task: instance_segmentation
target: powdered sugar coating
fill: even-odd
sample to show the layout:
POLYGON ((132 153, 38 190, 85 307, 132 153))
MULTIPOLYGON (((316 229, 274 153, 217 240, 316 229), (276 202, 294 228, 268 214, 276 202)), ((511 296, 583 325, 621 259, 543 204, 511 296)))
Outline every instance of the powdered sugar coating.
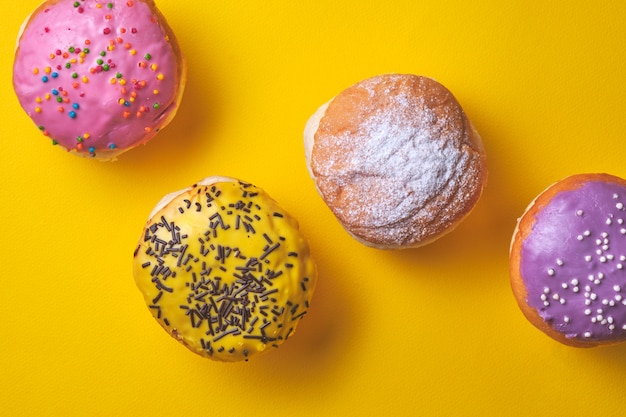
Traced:
POLYGON ((356 237, 384 248, 418 246, 434 239, 458 223, 475 204, 481 192, 485 178, 484 152, 480 140, 459 104, 448 90, 432 79, 412 75, 393 74, 367 79, 344 91, 330 102, 324 115, 319 121, 311 154, 310 168, 322 196, 344 227, 356 237))

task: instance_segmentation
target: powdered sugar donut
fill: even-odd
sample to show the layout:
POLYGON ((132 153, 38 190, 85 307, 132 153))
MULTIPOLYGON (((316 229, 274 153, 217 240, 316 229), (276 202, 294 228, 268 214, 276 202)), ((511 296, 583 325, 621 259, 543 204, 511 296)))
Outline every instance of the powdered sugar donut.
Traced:
POLYGON ((26 19, 18 38, 13 75, 14 88, 22 107, 50 141, 75 154, 107 160, 148 141, 172 120, 179 106, 184 86, 186 69, 176 37, 152 0, 46 0, 26 19))
POLYGON ((522 311, 531 323, 557 341, 576 347, 588 347, 620 342, 626 339, 626 180, 608 174, 579 174, 564 179, 550 186, 533 201, 519 220, 512 240, 510 256, 510 275, 513 292, 522 311))
POLYGON ((487 173, 484 149, 480 138, 458 102, 446 88, 432 79, 408 74, 387 74, 361 81, 342 92, 320 108, 308 121, 304 132, 307 167, 321 196, 342 225, 354 238, 366 245, 383 249, 416 247, 429 243, 450 231, 466 217, 478 201, 486 181, 487 173))

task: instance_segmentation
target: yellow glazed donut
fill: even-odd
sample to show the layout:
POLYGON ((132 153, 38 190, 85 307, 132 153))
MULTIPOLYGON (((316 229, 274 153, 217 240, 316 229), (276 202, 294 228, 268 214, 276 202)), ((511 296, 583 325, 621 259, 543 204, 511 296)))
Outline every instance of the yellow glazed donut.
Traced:
POLYGON ((172 336, 192 351, 202 356, 221 361, 239 361, 278 346, 293 335, 300 320, 307 312, 317 279, 317 272, 306 240, 299 232, 298 222, 261 189, 253 185, 228 177, 209 177, 188 188, 165 196, 152 211, 134 253, 134 277, 147 305, 159 324, 172 336))

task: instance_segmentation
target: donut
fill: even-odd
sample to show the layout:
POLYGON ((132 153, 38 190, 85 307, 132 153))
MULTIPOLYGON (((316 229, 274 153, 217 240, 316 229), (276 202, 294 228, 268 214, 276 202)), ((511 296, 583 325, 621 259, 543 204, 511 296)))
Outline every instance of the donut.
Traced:
POLYGON ((304 145, 308 171, 321 197, 346 231, 362 244, 380 249, 400 249, 418 247, 432 242, 455 228, 471 211, 481 196, 487 177, 486 159, 481 139, 458 102, 447 88, 431 78, 409 74, 384 74, 361 81, 343 91, 319 108, 307 121, 304 131, 304 145))
POLYGON ((278 205, 265 191, 251 184, 229 177, 209 177, 185 189, 166 195, 151 212, 134 253, 133 270, 136 284, 154 318, 170 335, 196 354, 215 360, 229 362, 247 360, 254 355, 276 348, 294 334, 297 325, 307 312, 317 279, 317 271, 306 240, 299 231, 298 222, 278 205))
POLYGON ((609 174, 576 174, 554 183, 536 197, 518 220, 511 242, 510 253, 510 281, 515 298, 522 312, 529 322, 549 336, 565 345, 577 347, 592 347, 617 343, 626 340, 626 180, 609 174))
POLYGON ((13 86, 21 106, 34 122, 42 134, 52 143, 76 155, 91 157, 102 160, 112 160, 125 151, 146 143, 171 121, 178 109, 184 88, 186 73, 186 65, 173 32, 152 0, 45 0, 25 21, 18 36, 13 71, 13 86))

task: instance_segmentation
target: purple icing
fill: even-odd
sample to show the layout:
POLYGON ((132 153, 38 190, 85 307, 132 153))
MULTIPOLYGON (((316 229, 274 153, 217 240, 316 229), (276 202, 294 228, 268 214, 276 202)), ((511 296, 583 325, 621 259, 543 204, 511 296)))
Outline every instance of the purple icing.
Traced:
POLYGON ((578 189, 559 193, 552 200, 536 217, 536 221, 529 236, 522 244, 520 269, 528 294, 527 303, 537 310, 543 319, 566 337, 589 341, 626 339, 626 187, 598 181, 589 181, 578 189))

